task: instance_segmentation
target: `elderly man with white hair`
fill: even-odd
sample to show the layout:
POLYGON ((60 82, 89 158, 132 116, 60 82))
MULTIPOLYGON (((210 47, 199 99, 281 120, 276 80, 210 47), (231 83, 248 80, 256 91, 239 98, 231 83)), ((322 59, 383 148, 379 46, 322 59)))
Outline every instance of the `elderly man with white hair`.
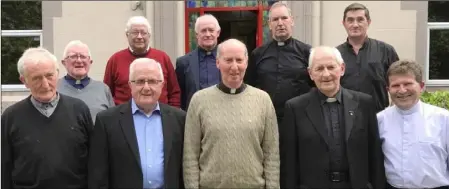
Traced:
POLYGON ((195 25, 195 29, 198 45, 198 47, 186 55, 179 57, 176 61, 176 73, 181 92, 181 109, 187 110, 193 94, 197 91, 219 83, 220 81, 220 72, 216 66, 217 42, 221 30, 217 19, 212 15, 206 14, 197 18, 195 25))
POLYGON ((284 121, 279 128, 280 137, 281 176, 281 188, 384 188, 385 182, 385 175, 383 161, 383 155, 378 130, 378 126, 373 98, 366 94, 342 88, 339 81, 345 70, 345 65, 339 51, 333 47, 316 47, 311 50, 308 70, 311 78, 315 83, 316 87, 308 93, 286 101, 284 121))
POLYGON ((124 103, 130 100, 132 96, 131 91, 128 84, 129 66, 136 58, 148 58, 153 59, 160 63, 163 72, 164 82, 162 85, 162 89, 159 101, 175 107, 180 107, 180 91, 174 68, 169 56, 163 51, 150 47, 151 28, 147 19, 142 16, 134 16, 129 19, 126 25, 125 33, 128 41, 129 47, 114 53, 109 59, 106 66, 103 82, 108 85, 110 89, 116 105, 124 103))
POLYGON ((100 81, 96 81, 88 76, 89 70, 93 61, 88 45, 78 40, 75 40, 68 43, 64 50, 62 63, 65 67, 68 74, 59 80, 57 88, 58 92, 76 98, 83 100, 89 107, 93 121, 94 121, 97 113, 114 106, 115 105, 109 88, 107 85, 100 81))
POLYGON ((229 39, 218 45, 217 56, 217 66, 221 73, 221 80, 219 84, 201 90, 194 94, 187 115, 186 122, 183 161, 183 165, 185 188, 259 188, 274 189, 279 187, 279 155, 278 128, 275 111, 269 96, 266 92, 246 84, 243 80, 247 66, 248 57, 246 45, 235 39, 229 39))
POLYGON ((140 58, 133 61, 129 67, 130 72, 128 80, 132 95, 132 99, 125 103, 101 112, 97 116, 93 133, 90 141, 89 162, 89 189, 110 188, 183 188, 181 169, 183 140, 185 117, 185 112, 179 109, 160 102, 159 97, 161 95, 164 84, 163 70, 160 63, 152 59, 146 58, 140 58))
POLYGON ((56 57, 44 48, 31 48, 26 50, 18 61, 18 70, 21 80, 30 91, 31 95, 7 108, 1 116, 1 146, 2 162, 1 167, 2 179, 1 188, 64 188, 83 189, 87 187, 87 169, 89 132, 91 132, 93 125, 89 109, 83 101, 58 93, 56 89, 59 69, 56 57))

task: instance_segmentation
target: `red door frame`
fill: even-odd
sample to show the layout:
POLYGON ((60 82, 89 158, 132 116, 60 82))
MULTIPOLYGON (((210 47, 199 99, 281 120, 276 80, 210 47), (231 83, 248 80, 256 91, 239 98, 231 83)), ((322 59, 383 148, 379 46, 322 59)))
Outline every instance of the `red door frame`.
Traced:
POLYGON ((245 7, 240 6, 238 7, 203 7, 191 8, 187 8, 187 5, 188 1, 185 1, 185 49, 186 53, 190 52, 189 39, 190 41, 189 30, 189 13, 199 12, 200 16, 205 14, 203 13, 206 12, 210 12, 231 11, 257 11, 257 26, 256 45, 257 47, 263 44, 263 11, 265 10, 269 10, 269 7, 264 7, 261 1, 258 1, 258 5, 257 6, 245 7))

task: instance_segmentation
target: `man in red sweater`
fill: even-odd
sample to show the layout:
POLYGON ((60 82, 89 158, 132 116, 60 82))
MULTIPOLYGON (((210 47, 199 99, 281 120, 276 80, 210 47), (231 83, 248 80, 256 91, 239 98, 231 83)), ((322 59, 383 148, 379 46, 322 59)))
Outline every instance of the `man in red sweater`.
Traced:
POLYGON ((107 63, 104 76, 104 83, 109 86, 116 105, 126 102, 131 99, 131 91, 128 84, 129 74, 129 66, 135 59, 144 57, 153 59, 160 63, 163 70, 164 80, 165 81, 159 101, 176 107, 180 107, 180 90, 174 68, 169 56, 164 52, 154 48, 150 48, 149 43, 151 35, 150 31, 151 31, 150 25, 147 19, 141 16, 134 16, 129 19, 126 25, 126 35, 128 40, 129 46, 128 48, 118 51, 110 57, 107 63))

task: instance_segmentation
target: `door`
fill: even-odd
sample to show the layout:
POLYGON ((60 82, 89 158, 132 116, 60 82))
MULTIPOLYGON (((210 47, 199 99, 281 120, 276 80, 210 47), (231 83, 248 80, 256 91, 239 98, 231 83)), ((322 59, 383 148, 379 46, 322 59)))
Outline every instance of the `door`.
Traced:
POLYGON ((219 22, 221 28, 221 32, 218 43, 230 38, 237 38, 246 44, 249 52, 261 45, 265 42, 270 39, 269 29, 267 24, 268 22, 268 15, 269 7, 276 1, 244 1, 229 0, 225 1, 186 1, 185 16, 185 49, 186 54, 197 47, 196 34, 194 28, 196 20, 200 15, 207 14, 211 14, 215 16, 219 22))

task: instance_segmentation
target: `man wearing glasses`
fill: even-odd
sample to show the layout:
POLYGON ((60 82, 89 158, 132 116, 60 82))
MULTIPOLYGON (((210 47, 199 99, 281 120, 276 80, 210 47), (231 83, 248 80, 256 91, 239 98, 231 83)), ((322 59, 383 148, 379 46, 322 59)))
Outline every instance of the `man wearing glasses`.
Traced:
POLYGON ((159 101, 176 107, 180 107, 180 96, 181 94, 174 68, 169 56, 163 51, 150 47, 149 43, 151 35, 151 28, 147 19, 142 16, 134 16, 129 19, 126 25, 126 34, 129 46, 130 47, 117 52, 110 57, 107 63, 104 76, 104 83, 108 85, 110 89, 116 105, 124 103, 131 99, 131 92, 128 84, 129 66, 131 62, 138 58, 148 58, 153 59, 160 63, 163 72, 163 76, 165 81, 162 90, 159 101))
POLYGON ((152 59, 146 58, 140 58, 133 61, 129 67, 130 73, 128 83, 131 90, 132 98, 127 102, 99 113, 97 117, 90 143, 88 173, 88 188, 92 189, 103 188, 183 188, 181 172, 185 116, 185 112, 163 103, 159 100, 165 81, 163 75, 163 70, 160 63, 152 59))
POLYGON ((76 40, 68 43, 64 51, 63 56, 62 63, 65 67, 68 74, 59 80, 57 88, 58 92, 76 98, 80 99, 86 103, 90 110, 93 121, 95 121, 96 114, 115 105, 109 88, 107 85, 100 81, 94 80, 88 76, 89 69, 93 61, 90 52, 89 47, 84 43, 78 40, 76 40))

